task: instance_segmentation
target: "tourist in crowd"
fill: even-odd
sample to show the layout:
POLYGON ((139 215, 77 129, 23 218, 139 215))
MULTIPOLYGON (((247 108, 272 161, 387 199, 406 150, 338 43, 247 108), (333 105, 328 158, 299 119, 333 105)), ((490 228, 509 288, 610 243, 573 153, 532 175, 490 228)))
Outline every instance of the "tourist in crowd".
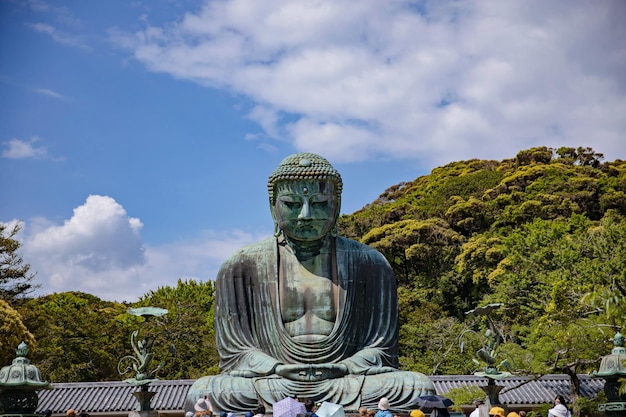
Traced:
POLYGON ((264 405, 260 405, 255 409, 254 414, 254 416, 252 417, 264 417, 266 412, 265 406, 264 405))
POLYGON ((316 405, 314 401, 310 399, 307 399, 304 403, 306 411, 306 415, 310 417, 319 417, 315 413, 316 409, 317 409, 316 405))
POLYGON ((390 404, 388 399, 384 397, 379 400, 378 405, 378 407, 377 405, 378 410, 375 415, 375 417, 393 417, 393 415, 389 409, 390 408, 390 404))
POLYGON ((492 417, 505 417, 505 410, 501 407, 492 407, 489 412, 489 416, 492 417))
POLYGON ((484 404, 484 401, 480 399, 475 399, 473 402, 474 407, 475 405, 475 409, 470 413, 469 417, 479 417, 480 415, 480 406, 484 404))
POLYGON ((562 395, 558 395, 557 397, 556 395, 554 402, 555 406, 554 409, 558 409, 557 414, 551 412, 553 411, 549 409, 549 413, 548 416, 551 417, 551 413, 556 417, 561 417, 562 412, 563 414, 563 409, 565 409, 565 413, 567 413, 562 417, 571 417, 571 412, 568 407, 566 401, 562 395), (563 407, 558 407, 561 406, 563 407))
POLYGON ((555 404, 554 408, 550 409, 548 412, 548 417, 571 417, 571 413, 569 411, 566 406, 559 402, 557 403, 555 400, 555 404))

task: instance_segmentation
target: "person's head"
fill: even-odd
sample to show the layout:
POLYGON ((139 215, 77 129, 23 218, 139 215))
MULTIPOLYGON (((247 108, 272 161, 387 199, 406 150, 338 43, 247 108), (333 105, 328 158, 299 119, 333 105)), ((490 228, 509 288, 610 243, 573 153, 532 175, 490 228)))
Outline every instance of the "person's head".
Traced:
POLYGON ((518 413, 516 412, 511 412, 507 414, 507 417, 520 417, 518 413))
POLYGON ((527 414, 526 411, 522 410, 520 411, 519 412, 519 416, 522 417, 526 417, 527 414))
POLYGON ((557 395, 559 396, 556 396, 554 401, 555 405, 558 404, 562 404, 563 406, 567 406, 567 404, 563 396, 561 395, 557 395))
POLYGON ((360 416, 362 417, 367 416, 367 411, 369 410, 365 407, 360 407, 358 410, 360 416))
POLYGON ((474 401, 473 399, 473 404, 475 407, 479 407, 479 406, 484 404, 484 401, 481 399, 475 399, 474 401))
POLYGON ((46 410, 45 410, 43 414, 44 416, 45 417, 51 417, 52 415, 52 411, 48 409, 46 410))
POLYGON ((376 412, 376 410, 374 409, 368 409, 367 413, 368 417, 372 417, 375 416, 376 412))
POLYGON ((505 412, 503 408, 499 407, 492 407, 489 411, 489 416, 492 417, 505 417, 505 412))
POLYGON ((410 417, 425 417, 425 416, 424 412, 418 409, 417 409, 410 411, 410 417))
POLYGON ((67 410, 66 415, 68 417, 76 417, 77 413, 76 410, 70 408, 70 409, 67 410))
POLYGON ((264 405, 260 405, 255 409, 254 414, 265 414, 266 410, 264 405))
POLYGON ((567 417, 568 415, 568 411, 564 404, 558 403, 557 403, 554 408, 550 409, 549 411, 549 415, 551 415, 555 417, 567 417))
POLYGON ((308 153, 300 153, 285 158, 271 175, 268 180, 268 187, 271 212, 276 226, 275 235, 278 236, 281 230, 291 240, 306 242, 319 240, 330 233, 335 227, 340 211, 341 190, 343 186, 341 177, 328 161, 319 155, 308 153))
POLYGON ((388 399, 384 397, 380 399, 378 403, 378 407, 377 408, 384 411, 389 409, 390 408, 390 404, 388 399))
POLYGON ((312 412, 315 410, 315 403, 313 400, 309 399, 307 399, 306 401, 305 399, 304 405, 306 410, 312 412))

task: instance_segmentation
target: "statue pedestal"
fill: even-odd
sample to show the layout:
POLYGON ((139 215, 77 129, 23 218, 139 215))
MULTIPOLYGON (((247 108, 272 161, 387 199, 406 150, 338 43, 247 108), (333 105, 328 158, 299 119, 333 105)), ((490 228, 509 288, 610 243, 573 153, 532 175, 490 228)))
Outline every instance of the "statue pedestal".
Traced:
POLYGON ((494 406, 498 406, 502 405, 499 399, 499 392, 505 387, 501 385, 490 384, 486 386, 479 386, 487 395, 487 400, 490 407, 494 406))
POLYGON ((505 387, 501 385, 496 385, 494 379, 489 379, 488 385, 479 387, 486 393, 487 397, 485 407, 484 407, 487 414, 483 414, 483 411, 481 411, 481 415, 487 415, 489 410, 495 406, 499 406, 504 408, 499 399, 499 392, 505 387))
MULTIPOLYGON (((143 412, 144 411, 153 411, 150 404, 152 398, 157 392, 153 392, 147 391, 147 385, 144 385, 140 391, 136 391, 131 394, 135 396, 138 402, 137 411, 143 412)), ((147 416, 141 416, 144 417, 149 417, 147 416)))

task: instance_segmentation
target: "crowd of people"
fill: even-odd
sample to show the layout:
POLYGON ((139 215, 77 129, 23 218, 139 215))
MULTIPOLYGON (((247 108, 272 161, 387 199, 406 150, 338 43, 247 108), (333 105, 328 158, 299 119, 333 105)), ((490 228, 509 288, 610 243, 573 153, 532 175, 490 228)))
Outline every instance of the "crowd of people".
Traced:
MULTIPOLYGON (((359 417, 399 417, 391 411, 391 404, 387 398, 381 398, 376 409, 369 409, 365 406, 358 409, 359 417)), ((554 407, 549 410, 547 417, 573 417, 563 396, 559 395, 554 399, 554 407)), ((200 398, 196 404, 196 411, 195 415, 191 412, 185 417, 213 417, 213 413, 211 405, 206 398, 200 398)), ((499 406, 490 407, 489 413, 489 417, 527 417, 526 411, 510 412, 507 414, 504 408, 499 406)), ((296 417, 319 417, 315 413, 318 406, 314 401, 308 399, 303 401, 307 413, 296 417)), ((254 410, 246 412, 243 417, 265 417, 266 408, 261 405, 254 410)), ((480 417, 480 409, 484 404, 483 400, 478 399, 473 402, 475 409, 470 413, 469 417, 480 417)), ((416 409, 410 412, 410 417, 426 417, 426 415, 422 410, 416 409)), ((235 414, 222 411, 219 417, 234 417, 235 414)), ((450 414, 445 410, 438 410, 437 416, 446 416, 450 414)), ((541 414, 534 413, 535 417, 542 417, 541 414)), ((67 417, 78 417, 72 415, 67 417)))
MULTIPOLYGON (((381 398, 376 409, 369 409, 365 407, 359 407, 359 417, 399 417, 391 411, 391 404, 387 398, 381 398)), ((201 397, 196 403, 194 408, 195 412, 188 411, 185 417, 216 417, 211 404, 207 397, 201 397)), ((559 395, 554 399, 554 407, 549 410, 547 417, 573 417, 563 396, 559 395)), ((498 406, 490 407, 489 413, 489 417, 526 417, 526 411, 512 412, 506 414, 504 408, 498 406)), ((318 417, 315 412, 319 406, 313 401, 308 399, 303 401, 304 407, 307 412, 296 417, 318 417)), ((265 417, 266 409, 264 405, 260 405, 255 409, 244 413, 243 417, 265 417)), ((470 413, 469 417, 480 417, 480 409, 484 404, 484 400, 476 399, 473 403, 475 409, 470 413)), ((66 417, 89 417, 88 413, 78 411, 74 409, 68 409, 66 413, 66 417)), ((410 412, 410 417, 427 417, 422 410, 416 409, 410 412)), ((234 413, 225 411, 221 411, 218 417, 235 417, 234 413)), ((45 417, 51 417, 52 412, 48 410, 42 415, 45 417)), ((442 412, 438 412, 438 416, 444 416, 448 415, 447 410, 442 412)), ((535 413, 535 417, 542 417, 541 414, 535 413)))
MULTIPOLYGON (((554 407, 548 410, 548 417, 572 417, 572 414, 567 405, 566 401, 562 395, 557 395, 554 401, 554 407)), ((489 409, 489 417, 526 417, 527 415, 526 411, 512 412, 505 414, 504 408, 496 406, 489 409)), ((485 403, 481 400, 475 400, 474 404, 476 408, 470 415, 469 417, 479 417, 479 407, 485 403)), ((541 413, 535 413, 534 417, 542 417, 541 413)))
MULTIPOLYGON (((359 407, 359 417, 398 417, 398 415, 391 412, 391 404, 387 398, 381 398, 376 409, 369 409, 365 407, 359 407)), ((195 408, 195 412, 187 412, 186 417, 214 417, 214 413, 213 408, 209 400, 205 396, 196 402, 195 408)), ((309 399, 301 400, 307 413, 299 414, 295 417, 317 417, 316 410, 320 405, 309 399)), ((264 417, 266 412, 265 406, 259 405, 255 410, 245 412, 242 417, 264 417)), ((416 409, 410 413, 410 417, 426 417, 423 411, 416 409)), ((219 414, 220 417, 234 417, 234 413, 230 412, 222 411, 219 414)), ((294 398, 300 401, 296 396, 294 398)), ((444 416, 443 413, 438 415, 444 416)))

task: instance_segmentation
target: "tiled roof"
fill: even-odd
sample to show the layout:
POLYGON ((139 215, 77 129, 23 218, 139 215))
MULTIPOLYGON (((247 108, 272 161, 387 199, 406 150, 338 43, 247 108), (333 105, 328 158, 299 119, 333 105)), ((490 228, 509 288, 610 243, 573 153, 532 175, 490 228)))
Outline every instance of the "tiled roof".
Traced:
MULTIPOLYGON (((134 409, 137 400, 130 394, 138 388, 121 381, 107 382, 59 383, 53 384, 53 389, 39 392, 39 403, 37 411, 50 410, 55 414, 64 414, 67 409, 72 408, 94 414, 117 413, 134 409)), ((526 376, 513 376, 496 382, 504 387, 500 393, 501 403, 513 405, 533 405, 552 403, 556 395, 563 395, 569 402, 569 377, 565 375, 545 375, 538 379, 526 376)), ((150 390, 157 392, 151 403, 153 408, 161 412, 178 412, 182 415, 186 395, 194 380, 161 380, 150 383, 150 390)), ((452 388, 486 385, 486 379, 470 375, 454 375, 450 376, 430 376, 438 394, 445 396, 452 388)), ((584 397, 593 398, 603 389, 604 380, 600 378, 591 378, 587 375, 579 375, 581 386, 581 393, 584 397)))
MULTIPOLYGON (((55 414, 64 414, 70 408, 91 413, 106 413, 133 410, 137 404, 137 400, 132 396, 132 392, 137 391, 137 387, 122 381, 103 382, 53 383, 53 389, 40 391, 37 412, 42 412, 49 409, 55 414)), ((195 380, 159 380, 151 383, 148 390, 157 392, 150 403, 153 408, 160 411, 182 411, 188 390, 195 380)))
MULTIPOLYGON (((551 403, 557 395, 562 395, 569 403, 570 397, 570 381, 567 375, 560 374, 556 375, 545 375, 538 379, 528 376, 512 376, 502 380, 496 381, 498 385, 504 386, 499 395, 500 401, 505 404, 529 405, 551 403)), ((468 386, 484 386, 487 382, 486 378, 469 375, 461 375, 459 376, 429 376, 434 384, 438 394, 443 396, 453 388, 468 386)), ((580 374, 579 376, 581 387, 581 395, 588 398, 593 398, 604 388, 604 378, 591 378, 590 376, 580 374)))

